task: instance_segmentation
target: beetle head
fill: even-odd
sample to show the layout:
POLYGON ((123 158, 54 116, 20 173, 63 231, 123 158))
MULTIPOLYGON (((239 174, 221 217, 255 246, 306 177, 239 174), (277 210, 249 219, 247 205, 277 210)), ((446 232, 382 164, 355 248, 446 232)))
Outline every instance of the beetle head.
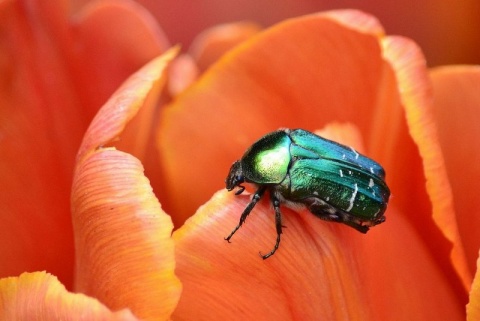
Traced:
POLYGON ((243 170, 242 170, 240 161, 237 161, 232 164, 229 173, 225 181, 226 185, 226 189, 229 191, 233 190, 237 185, 241 188, 234 194, 238 195, 242 193, 246 187, 239 185, 245 181, 244 179, 243 170))

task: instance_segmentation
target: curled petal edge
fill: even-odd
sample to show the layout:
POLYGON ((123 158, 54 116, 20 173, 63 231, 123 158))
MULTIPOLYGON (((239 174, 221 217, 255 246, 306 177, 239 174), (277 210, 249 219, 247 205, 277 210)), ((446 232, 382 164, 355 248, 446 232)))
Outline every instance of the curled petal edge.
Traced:
POLYGON ((405 111, 410 134, 417 145, 423 161, 423 165, 426 178, 426 188, 432 204, 432 217, 445 236, 453 245, 450 256, 452 264, 460 278, 464 287, 468 291, 471 285, 472 277, 469 271, 467 262, 455 217, 451 187, 449 181, 440 145, 436 128, 433 115, 433 97, 424 58, 416 44, 407 38, 390 36, 383 39, 382 44, 384 48, 385 57, 396 71, 402 101, 405 111), (420 69, 425 69, 424 74, 416 71, 420 69))
POLYGON ((97 300, 82 294, 68 292, 55 276, 44 272, 34 272, 32 273, 24 273, 17 277, 12 277, 0 279, 0 306, 4 307, 0 311, 0 319, 5 320, 112 320, 134 321, 138 320, 127 308, 116 312, 111 311, 97 300))

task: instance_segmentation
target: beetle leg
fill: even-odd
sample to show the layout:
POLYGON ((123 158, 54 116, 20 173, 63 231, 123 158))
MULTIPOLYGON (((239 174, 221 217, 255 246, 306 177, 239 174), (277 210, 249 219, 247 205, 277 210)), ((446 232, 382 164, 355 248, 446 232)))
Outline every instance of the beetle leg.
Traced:
POLYGON ((311 212, 322 220, 337 222, 345 224, 351 227, 364 234, 368 232, 370 226, 362 225, 360 221, 356 218, 348 213, 335 208, 322 200, 315 198, 310 198, 303 201, 311 212))
POLYGON ((253 195, 252 199, 243 212, 240 218, 239 223, 232 231, 228 236, 223 239, 227 240, 230 243, 231 238, 235 233, 243 224, 250 213, 256 204, 262 197, 266 189, 266 186, 262 186, 257 189, 257 190, 253 195))
POLYGON ((281 238, 282 230, 282 223, 280 207, 280 202, 276 196, 272 193, 271 194, 271 199, 275 212, 275 221, 277 236, 276 242, 272 251, 265 255, 263 255, 259 253, 262 258, 266 259, 273 255, 276 251, 278 249, 281 238))

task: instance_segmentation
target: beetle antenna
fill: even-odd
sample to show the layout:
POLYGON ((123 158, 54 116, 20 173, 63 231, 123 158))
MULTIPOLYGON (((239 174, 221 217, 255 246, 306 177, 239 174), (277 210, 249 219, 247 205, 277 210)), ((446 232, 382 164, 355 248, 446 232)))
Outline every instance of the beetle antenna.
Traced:
MULTIPOLYGON (((257 190, 253 196, 252 199, 248 205, 243 212, 240 218, 239 223, 232 231, 228 236, 224 238, 224 239, 230 243, 231 238, 235 233, 243 224, 250 213, 256 204, 262 197, 267 187, 263 186, 258 189, 257 190)), ((243 185, 241 187, 244 189, 243 185)))

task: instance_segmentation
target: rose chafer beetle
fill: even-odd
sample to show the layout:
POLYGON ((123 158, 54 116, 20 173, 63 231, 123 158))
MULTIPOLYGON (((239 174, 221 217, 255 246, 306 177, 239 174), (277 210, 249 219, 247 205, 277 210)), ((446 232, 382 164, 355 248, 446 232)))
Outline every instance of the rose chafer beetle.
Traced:
POLYGON ((385 170, 376 162, 360 154, 352 148, 321 137, 302 129, 281 129, 263 136, 248 149, 240 160, 233 163, 226 179, 226 187, 229 192, 237 187, 236 195, 241 194, 246 188, 240 184, 245 182, 254 184, 257 188, 250 202, 241 215, 238 224, 225 239, 229 242, 233 235, 242 225, 256 204, 268 189, 275 214, 275 222, 277 237, 274 247, 267 255, 259 254, 264 260, 274 254, 279 246, 282 229, 280 206, 281 202, 292 207, 306 207, 311 213, 324 220, 343 223, 363 233, 367 232, 369 228, 385 221, 384 215, 391 192, 385 182, 385 170))

